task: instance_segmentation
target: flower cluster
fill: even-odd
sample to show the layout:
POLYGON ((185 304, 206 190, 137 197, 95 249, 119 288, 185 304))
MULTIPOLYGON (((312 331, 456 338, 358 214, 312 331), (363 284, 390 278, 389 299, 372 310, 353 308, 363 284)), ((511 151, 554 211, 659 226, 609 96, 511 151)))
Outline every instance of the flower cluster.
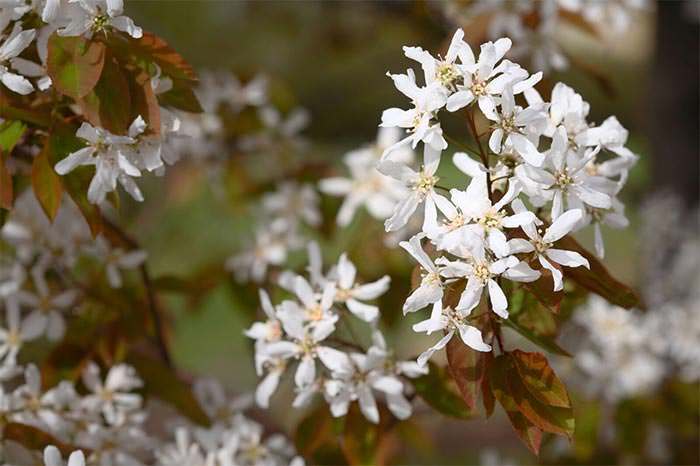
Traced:
POLYGON ((356 266, 344 254, 329 271, 323 274, 320 250, 314 242, 309 247, 309 279, 291 272, 280 274, 279 285, 295 296, 274 306, 265 290, 260 291, 261 304, 266 316, 265 322, 256 322, 246 331, 246 335, 255 340, 255 362, 258 373, 264 377, 256 391, 256 402, 263 407, 268 407, 270 397, 277 388, 281 377, 290 365, 294 365, 294 379, 297 393, 292 406, 299 407, 306 405, 315 394, 322 394, 335 417, 347 415, 350 403, 357 400, 364 416, 373 423, 379 423, 379 412, 375 396, 381 394, 391 412, 400 420, 411 416, 412 407, 406 396, 411 389, 408 379, 426 373, 427 369, 421 368, 414 362, 395 360, 378 327, 379 307, 368 303, 381 295, 389 288, 389 277, 385 276, 371 283, 358 283, 356 266), (372 335, 372 344, 366 351, 355 341, 344 341, 342 329, 353 338, 351 315, 369 325, 372 335))
POLYGON ((507 38, 483 44, 477 59, 458 29, 444 58, 436 58, 419 47, 404 47, 406 56, 422 65, 424 83, 420 85, 413 70, 389 75, 399 91, 411 99, 411 109, 392 108, 384 111, 381 126, 406 128, 407 136, 385 150, 376 169, 403 184, 408 193, 395 205, 392 216, 384 223, 388 232, 402 229, 419 209, 423 211, 423 230, 402 245, 420 265, 422 277, 419 285, 404 304, 404 314, 432 306, 431 318, 414 326, 416 332, 446 331, 445 336, 418 359, 421 365, 457 331, 466 345, 478 351, 490 351, 478 328, 470 324, 470 314, 486 292, 490 307, 501 319, 508 319, 508 304, 501 281, 530 282, 552 276, 554 292, 563 289, 562 267, 590 267, 587 259, 577 252, 558 248, 555 243, 568 234, 594 224, 598 255, 604 255, 600 223, 621 227, 627 224, 618 195, 637 156, 626 148, 627 132, 613 116, 596 127, 587 121, 589 106, 572 88, 560 83, 555 86, 549 103, 532 87, 541 79, 541 73, 530 75, 525 69, 503 58, 512 45, 507 38), (463 151, 453 155, 454 165, 471 179, 464 189, 447 189, 439 185, 438 172, 442 151, 449 147, 439 122, 444 109, 449 114, 462 109, 478 149, 473 151, 479 162, 463 151), (395 157, 396 152, 409 144, 414 147, 423 142, 423 161, 419 168, 395 157), (461 282, 467 284, 457 300, 449 301, 447 290, 461 282), (426 241, 439 256, 432 259, 424 249, 426 241), (523 106, 515 99, 522 96, 523 106))
POLYGON ((584 376, 587 389, 611 402, 637 395, 653 392, 666 378, 677 376, 688 382, 700 380, 700 325, 697 318, 698 289, 693 284, 700 271, 700 250, 693 220, 688 221, 679 200, 668 196, 656 196, 648 201, 643 209, 646 232, 643 236, 643 256, 649 263, 644 269, 652 271, 650 275, 643 278, 645 299, 648 309, 644 312, 636 310, 630 311, 612 305, 599 298, 591 299, 585 307, 576 311, 575 321, 579 328, 584 328, 586 336, 575 358, 578 367, 584 376))
POLYGON ((314 227, 320 226, 322 220, 318 205, 319 200, 316 191, 309 185, 288 181, 279 184, 276 191, 266 194, 261 198, 255 230, 254 246, 239 254, 231 256, 226 262, 226 269, 232 272, 238 281, 248 281, 261 282, 266 278, 269 266, 280 266, 285 263, 289 252, 303 248, 305 236, 303 226, 314 227))
POLYGON ((487 22, 487 35, 490 40, 504 36, 512 37, 518 45, 511 52, 512 58, 527 59, 534 68, 544 70, 562 70, 569 66, 570 59, 560 45, 559 35, 563 24, 575 17, 580 18, 578 22, 573 20, 572 25, 586 24, 585 31, 591 29, 620 36, 629 29, 635 13, 649 9, 651 3, 646 0, 601 1, 595 0, 543 0, 539 1, 479 0, 465 5, 452 1, 444 3, 445 16, 462 24, 471 24, 482 20, 487 22))

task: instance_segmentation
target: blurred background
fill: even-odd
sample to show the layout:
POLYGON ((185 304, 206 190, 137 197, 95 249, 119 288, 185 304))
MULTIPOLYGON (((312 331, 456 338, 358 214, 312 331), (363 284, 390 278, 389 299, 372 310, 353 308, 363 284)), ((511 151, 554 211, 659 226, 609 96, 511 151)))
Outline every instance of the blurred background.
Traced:
MULTIPOLYGON (((465 22, 457 13, 470 2, 320 2, 164 1, 127 1, 126 12, 140 25, 164 38, 199 70, 228 70, 245 80, 259 73, 267 75, 278 96, 290 108, 300 105, 310 112, 303 157, 323 168, 306 170, 302 176, 311 183, 340 167, 344 153, 374 140, 382 109, 404 105, 404 97, 396 92, 385 72, 402 72, 410 65, 400 47, 417 44, 430 51, 444 50, 455 28, 461 25, 473 47, 484 41, 484 26, 477 21, 465 22)), ((595 37, 567 24, 555 33, 564 51, 576 60, 567 70, 547 72, 545 87, 562 80, 577 90, 592 105, 589 120, 597 123, 614 114, 630 132, 628 147, 641 156, 622 195, 632 225, 626 230, 606 230, 607 266, 620 280, 639 287, 644 274, 640 258, 641 205, 655 192, 672 190, 690 210, 698 205, 698 20, 694 2, 668 2, 630 10, 629 26, 622 35, 602 30, 595 37)), ((256 318, 255 289, 243 289, 229 281, 209 280, 226 256, 250 246, 251 212, 244 206, 247 193, 236 184, 242 179, 235 172, 226 174, 224 194, 212 188, 209 177, 196 162, 176 165, 168 177, 151 181, 145 196, 151 201, 138 210, 123 202, 130 230, 136 234, 149 253, 154 275, 201 276, 201 292, 194 301, 174 294, 167 300, 175 325, 171 340, 177 363, 188 373, 219 376, 234 393, 252 390, 256 386, 252 344, 241 332, 256 318)), ((478 464, 488 447, 500 451, 496 465, 511 461, 527 465, 534 460, 521 445, 503 416, 461 424, 420 408, 414 418, 419 434, 398 462, 414 464, 478 464)), ((414 357, 426 343, 410 331, 411 319, 400 319, 400 303, 408 291, 409 259, 400 253, 380 256, 388 263, 377 264, 373 243, 350 239, 352 232, 335 234, 334 217, 339 203, 323 198, 325 236, 324 251, 329 261, 346 248, 364 277, 377 277, 388 264, 401 288, 381 303, 385 318, 392 326, 389 334, 402 357, 414 357)), ((289 409, 289 386, 274 398, 270 412, 259 414, 290 433, 303 414, 289 409)), ((247 166, 261 178, 278 169, 275 159, 261 156, 247 166)), ((380 235, 381 223, 372 222, 366 235, 380 235)), ((361 217, 348 228, 357 234, 361 217)), ((693 218, 697 226, 697 211, 687 210, 693 218)), ((550 444, 550 451, 563 446, 550 444)), ((584 413, 590 408, 581 402, 584 413)))

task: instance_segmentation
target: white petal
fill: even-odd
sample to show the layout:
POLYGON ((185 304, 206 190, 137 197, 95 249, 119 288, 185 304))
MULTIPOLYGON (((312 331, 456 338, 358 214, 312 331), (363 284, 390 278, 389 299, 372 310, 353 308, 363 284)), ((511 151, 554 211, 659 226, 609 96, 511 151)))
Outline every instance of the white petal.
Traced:
POLYGON ((577 252, 551 248, 546 251, 547 257, 556 262, 562 265, 570 267, 576 267, 583 266, 590 269, 590 265, 587 259, 577 252))
POLYGON ((466 325, 459 325, 460 336, 463 342, 468 346, 477 351, 486 352, 491 351, 491 346, 485 343, 482 336, 481 331, 475 327, 466 325))
POLYGON ((492 308, 494 312, 504 319, 508 318, 507 306, 508 306, 507 298, 502 290, 495 280, 489 278, 488 283, 488 290, 492 308))
POLYGON ((583 215, 583 212, 579 209, 571 209, 558 216, 546 231, 543 236, 543 241, 547 243, 552 243, 560 239, 567 234, 571 232, 575 225, 579 222, 583 215))

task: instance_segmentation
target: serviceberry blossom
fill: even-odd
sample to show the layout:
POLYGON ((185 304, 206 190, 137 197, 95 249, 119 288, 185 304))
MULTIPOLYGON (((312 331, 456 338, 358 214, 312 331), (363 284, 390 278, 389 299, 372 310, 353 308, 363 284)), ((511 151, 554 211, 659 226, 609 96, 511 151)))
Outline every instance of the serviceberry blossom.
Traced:
POLYGON ((142 265, 147 257, 147 252, 138 249, 127 251, 119 247, 114 247, 102 236, 98 236, 93 243, 86 248, 89 253, 103 263, 108 282, 112 288, 121 288, 123 282, 122 275, 122 271, 135 269, 142 265))
POLYGON ((59 8, 68 8, 63 14, 55 13, 63 18, 66 24, 57 31, 60 36, 82 36, 90 38, 95 34, 108 34, 111 28, 124 32, 136 39, 141 38, 143 34, 142 29, 134 24, 132 19, 123 15, 123 0, 79 0, 71 1, 67 4, 62 3, 61 0, 47 0, 48 12, 46 9, 44 14, 50 18, 54 16, 53 11, 59 8))
POLYGON ((39 337, 44 330, 45 326, 41 320, 35 317, 30 319, 21 317, 19 303, 15 297, 9 297, 5 299, 5 322, 4 327, 0 327, 0 360, 2 360, 2 365, 8 365, 12 366, 16 364, 17 355, 24 344, 39 337))
POLYGON ((43 457, 45 466, 85 466, 85 457, 82 451, 78 450, 71 453, 66 463, 64 462, 60 452, 55 446, 49 445, 44 449, 43 457))
POLYGON ((9 71, 13 68, 21 73, 21 69, 26 60, 21 59, 17 56, 24 51, 35 38, 36 33, 35 29, 23 30, 21 24, 17 22, 8 36, 4 38, 0 35, 0 82, 10 90, 19 94, 26 95, 34 91, 34 87, 29 80, 22 75, 9 71))
MULTIPOLYGON (((386 149, 399 141, 401 135, 398 128, 380 128, 377 137, 376 143, 347 153, 344 157, 344 162, 348 169, 350 177, 332 177, 323 179, 319 184, 319 189, 325 194, 344 197, 343 202, 338 212, 337 219, 338 225, 342 227, 349 225, 359 207, 364 206, 369 214, 376 219, 384 220, 391 216, 395 205, 408 194, 408 190, 402 182, 379 172, 376 168, 381 156, 386 149)), ((415 155, 409 146, 404 146, 392 152, 391 157, 392 161, 409 165, 413 163, 415 155)))
POLYGON ((82 402, 85 407, 92 411, 101 411, 108 423, 121 424, 128 412, 140 406, 142 402, 141 395, 129 393, 136 388, 142 386, 142 382, 137 376, 132 366, 121 364, 110 368, 103 382, 100 376, 100 369, 95 363, 89 363, 82 374, 82 381, 91 394, 84 397, 82 402))

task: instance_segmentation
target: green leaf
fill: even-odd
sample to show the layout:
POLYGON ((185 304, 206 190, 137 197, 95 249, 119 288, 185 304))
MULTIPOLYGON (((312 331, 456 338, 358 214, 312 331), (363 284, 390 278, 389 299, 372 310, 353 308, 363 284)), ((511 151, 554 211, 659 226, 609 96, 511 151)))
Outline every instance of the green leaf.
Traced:
POLYGON ((515 350, 510 353, 517 369, 523 384, 526 388, 536 399, 545 404, 556 407, 570 408, 571 404, 568 393, 565 386, 550 367, 546 358, 543 354, 526 352, 519 350, 515 350))
POLYGON ((476 410, 470 409, 465 403, 455 387, 451 386, 454 382, 445 369, 431 362, 429 364, 429 373, 413 380, 413 385, 418 395, 430 406, 437 411, 447 416, 463 419, 470 419, 476 416, 476 410))
POLYGON ((464 402, 470 411, 475 412, 482 379, 486 372, 486 368, 487 364, 490 360, 490 353, 477 352, 464 344, 457 334, 448 343, 446 347, 446 352, 448 363, 449 372, 456 383, 462 396, 464 402))
POLYGON ((48 40, 48 56, 47 71, 52 80, 53 84, 59 92, 77 100, 88 95, 98 83, 104 66, 106 46, 101 42, 89 40, 80 37, 63 37, 54 33, 48 40))
POLYGON ((181 413, 198 424, 206 426, 210 424, 209 418, 195 398, 190 386, 179 378, 176 374, 159 360, 142 353, 132 352, 127 358, 127 362, 135 368, 144 382, 145 393, 149 396, 153 396, 172 405, 181 413))
POLYGON ((16 144, 18 143, 26 130, 26 125, 20 121, 6 121, 1 123, 0 124, 0 150, 6 152, 7 154, 11 153, 16 144))
POLYGON ((175 108, 184 111, 194 113, 201 113, 203 110, 199 101, 192 89, 190 83, 186 84, 180 81, 174 81, 172 89, 162 94, 158 95, 158 99, 161 105, 175 108))
POLYGON ((560 355, 562 356, 571 357, 571 354, 559 346, 553 339, 541 336, 536 334, 532 331, 520 325, 513 319, 503 319, 503 323, 514 330, 521 335, 537 345, 551 353, 560 355))
POLYGON ((611 303, 627 309, 635 307, 641 306, 641 300, 634 290, 613 278, 600 261, 592 254, 585 249, 572 236, 565 236, 556 243, 557 247, 563 249, 577 252, 584 256, 588 261, 590 265, 590 269, 583 267, 564 267, 563 270, 565 277, 569 278, 581 286, 601 296, 611 303))
POLYGON ((489 370, 489 382, 494 396, 505 411, 516 433, 525 444, 535 455, 539 455, 542 437, 542 430, 537 427, 521 413, 513 397, 510 393, 510 389, 507 378, 509 371, 514 370, 510 359, 506 354, 502 354, 495 359, 489 370))
POLYGON ((131 111, 132 105, 129 85, 124 71, 118 61, 108 52, 105 58, 103 71, 99 81, 92 91, 78 101, 86 117, 91 124, 104 128, 115 134, 126 134, 129 126, 133 120, 131 111))
POLYGON ((48 218, 53 222, 60 206, 63 188, 59 177, 55 172, 52 164, 49 158, 51 147, 47 140, 41 153, 34 158, 31 175, 33 189, 36 197, 42 207, 48 218))

